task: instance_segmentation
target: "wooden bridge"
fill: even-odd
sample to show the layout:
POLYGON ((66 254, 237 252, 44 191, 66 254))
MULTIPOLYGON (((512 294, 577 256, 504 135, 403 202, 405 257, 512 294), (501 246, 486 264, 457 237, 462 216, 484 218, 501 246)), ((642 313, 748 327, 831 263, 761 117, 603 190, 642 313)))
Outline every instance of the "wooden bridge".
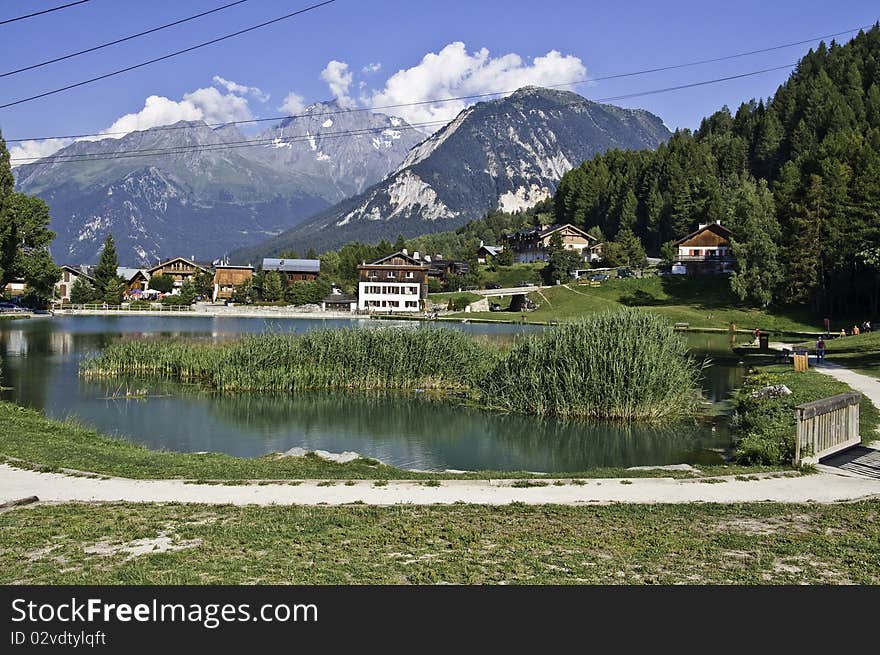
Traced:
POLYGON ((797 431, 794 463, 797 467, 802 464, 816 464, 823 458, 861 444, 859 425, 859 406, 862 397, 860 393, 846 393, 797 406, 796 411, 797 431))

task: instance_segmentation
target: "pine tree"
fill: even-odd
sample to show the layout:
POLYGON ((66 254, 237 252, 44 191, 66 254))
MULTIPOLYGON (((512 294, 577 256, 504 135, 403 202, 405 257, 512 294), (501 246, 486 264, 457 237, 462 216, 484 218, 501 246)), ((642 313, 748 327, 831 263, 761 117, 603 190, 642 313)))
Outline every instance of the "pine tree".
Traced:
POLYGON ((99 301, 110 305, 119 305, 122 299, 124 282, 117 276, 118 259, 113 236, 108 233, 103 246, 99 262, 94 271, 95 287, 99 301))
POLYGON ((732 199, 729 223, 735 230, 732 240, 732 250, 737 263, 737 271, 730 277, 731 288, 741 300, 748 301, 766 308, 773 302, 782 278, 782 268, 779 261, 777 243, 780 237, 779 225, 776 219, 773 198, 764 181, 745 180, 737 188, 732 199))
POLYGON ((265 279, 262 291, 263 299, 268 302, 274 302, 282 299, 283 295, 283 287, 280 275, 277 271, 270 271, 265 274, 265 279))

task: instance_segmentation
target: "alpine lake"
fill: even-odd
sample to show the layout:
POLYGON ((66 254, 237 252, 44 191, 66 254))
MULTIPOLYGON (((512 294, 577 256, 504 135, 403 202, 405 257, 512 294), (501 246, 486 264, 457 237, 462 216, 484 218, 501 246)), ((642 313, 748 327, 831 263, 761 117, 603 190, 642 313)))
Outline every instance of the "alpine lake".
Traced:
MULTIPOLYGON (((400 468, 427 470, 522 470, 548 473, 586 470, 590 468, 720 463, 731 442, 728 414, 731 394, 741 383, 744 370, 731 350, 731 336, 724 334, 687 333, 693 356, 708 359, 701 380, 705 411, 700 418, 658 426, 564 421, 489 412, 421 394, 307 393, 279 394, 221 394, 200 387, 147 379, 89 381, 77 376, 80 360, 118 340, 171 337, 189 339, 231 339, 238 335, 269 330, 297 333, 320 328, 374 328, 397 325, 423 330, 429 323, 409 321, 282 319, 150 315, 34 317, 26 320, 0 321, 0 398, 43 411, 52 418, 74 418, 96 429, 152 448, 186 452, 222 452, 241 457, 253 457, 300 447, 308 450, 353 451, 400 468)), ((514 340, 543 327, 510 324, 442 323, 442 327, 502 340, 514 340)))

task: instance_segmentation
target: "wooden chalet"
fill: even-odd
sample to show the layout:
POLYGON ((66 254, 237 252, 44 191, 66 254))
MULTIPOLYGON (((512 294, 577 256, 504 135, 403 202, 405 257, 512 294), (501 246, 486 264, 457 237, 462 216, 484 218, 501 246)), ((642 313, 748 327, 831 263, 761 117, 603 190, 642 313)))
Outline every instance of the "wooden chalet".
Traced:
POLYGON ((174 280, 175 286, 179 287, 186 280, 200 272, 208 272, 208 269, 199 265, 192 261, 181 257, 177 257, 161 263, 147 270, 147 275, 151 278, 160 275, 168 275, 174 280))
POLYGON ((232 298, 235 287, 240 286, 248 281, 253 277, 254 271, 253 266, 247 265, 216 265, 215 269, 212 300, 216 302, 220 300, 224 301, 232 298))
POLYGON ((697 230, 673 243, 677 250, 674 271, 690 274, 708 274, 729 272, 734 270, 735 262, 731 246, 731 231, 722 225, 720 221, 708 224, 700 224, 697 230))

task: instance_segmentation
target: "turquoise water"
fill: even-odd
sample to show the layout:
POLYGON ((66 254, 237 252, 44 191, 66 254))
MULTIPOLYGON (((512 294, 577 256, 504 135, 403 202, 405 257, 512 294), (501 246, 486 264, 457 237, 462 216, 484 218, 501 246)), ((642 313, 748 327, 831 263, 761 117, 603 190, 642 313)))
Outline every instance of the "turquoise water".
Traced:
MULTIPOLYGON (((227 339, 243 333, 271 330, 298 332, 324 327, 377 327, 378 320, 327 320, 200 317, 76 316, 0 322, 0 386, 9 387, 0 397, 41 410, 56 418, 75 416, 98 429, 152 447, 187 452, 216 451, 247 457, 298 447, 336 452, 355 451, 399 467, 423 469, 570 471, 601 467, 717 461, 730 440, 723 417, 658 427, 556 421, 491 413, 412 395, 376 395, 328 393, 285 395, 214 394, 191 386, 154 382, 138 382, 152 397, 145 399, 112 398, 120 390, 118 382, 95 383, 77 377, 79 359, 120 339, 165 337, 227 339)), ((742 371, 736 362, 716 357, 725 351, 727 335, 690 336, 695 351, 716 353, 715 361, 704 371, 703 392, 708 401, 722 403, 741 380, 742 371)), ((541 327, 471 323, 443 325, 449 329, 458 329, 496 339, 510 340, 541 327)), ((423 329, 423 323, 401 322, 412 329, 423 329)))

